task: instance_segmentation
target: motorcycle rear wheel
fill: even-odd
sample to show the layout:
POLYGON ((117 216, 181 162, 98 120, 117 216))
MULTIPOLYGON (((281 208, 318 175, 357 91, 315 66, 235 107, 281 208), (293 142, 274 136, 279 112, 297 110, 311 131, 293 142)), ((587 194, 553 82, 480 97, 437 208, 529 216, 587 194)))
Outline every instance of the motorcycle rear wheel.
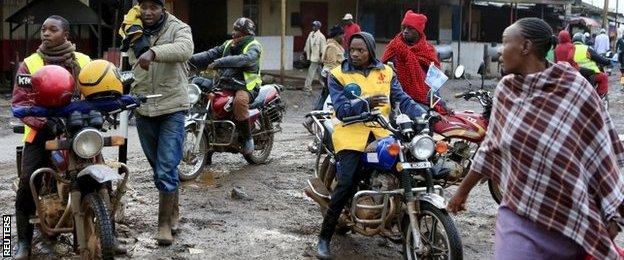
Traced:
POLYGON ((500 203, 502 199, 502 192, 499 185, 490 179, 488 179, 488 188, 493 199, 495 200, 497 204, 501 204, 500 203))
POLYGON ((208 143, 206 134, 202 133, 202 139, 200 142, 198 152, 193 152, 195 144, 197 138, 196 127, 195 125, 190 125, 185 128, 185 136, 183 144, 183 157, 178 167, 179 177, 180 181, 191 181, 197 178, 201 173, 206 164, 208 165, 212 157, 212 151, 208 151, 208 143))
POLYGON ((82 201, 82 208, 84 211, 84 226, 82 227, 86 238, 86 259, 113 259, 115 253, 114 248, 115 240, 112 222, 107 208, 104 202, 98 193, 90 193, 85 196, 82 201))
POLYGON ((417 217, 419 224, 419 229, 421 240, 421 244, 425 249, 423 254, 417 254, 414 250, 413 239, 409 216, 405 215, 402 222, 403 244, 403 255, 405 260, 418 259, 463 259, 463 250, 460 236, 452 219, 446 211, 438 208, 427 202, 420 201, 420 213, 417 217))
MULTIPOLYGON (((263 164, 267 162, 269 157, 272 150, 274 139, 274 133, 267 133, 269 134, 258 135, 253 137, 254 141, 255 148, 262 147, 262 149, 255 149, 251 154, 247 155, 243 155, 244 159, 250 164, 254 165, 259 164, 263 164)), ((267 128, 261 125, 262 118, 256 122, 252 131, 252 135, 257 132, 266 131, 267 128)))

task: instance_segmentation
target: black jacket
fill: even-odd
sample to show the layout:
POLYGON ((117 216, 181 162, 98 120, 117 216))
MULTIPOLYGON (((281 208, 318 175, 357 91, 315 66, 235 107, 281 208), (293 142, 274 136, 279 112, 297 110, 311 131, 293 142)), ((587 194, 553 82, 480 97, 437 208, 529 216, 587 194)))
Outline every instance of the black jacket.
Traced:
POLYGON ((243 74, 243 72, 259 72, 260 57, 262 49, 261 45, 255 44, 251 45, 247 53, 242 53, 242 50, 246 44, 253 40, 253 36, 249 38, 242 41, 236 45, 232 45, 226 50, 226 42, 221 45, 200 53, 194 54, 189 61, 192 65, 199 69, 203 70, 210 64, 214 62, 214 68, 218 70, 218 75, 215 81, 215 85, 221 88, 236 90, 246 90, 246 86, 243 74))

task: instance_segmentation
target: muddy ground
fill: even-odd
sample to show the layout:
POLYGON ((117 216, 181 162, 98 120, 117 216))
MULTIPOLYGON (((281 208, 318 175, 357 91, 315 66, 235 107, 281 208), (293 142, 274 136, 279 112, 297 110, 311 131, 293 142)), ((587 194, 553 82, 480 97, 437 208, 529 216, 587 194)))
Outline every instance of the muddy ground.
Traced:
MULTIPOLYGON (((128 250, 128 254, 119 258, 158 259, 308 259, 312 257, 322 219, 317 205, 302 193, 306 180, 313 176, 314 156, 305 149, 311 137, 301 125, 304 114, 311 109, 316 98, 307 96, 296 90, 287 90, 282 94, 288 108, 283 123, 283 132, 277 134, 270 162, 265 165, 249 166, 240 155, 228 154, 216 154, 212 165, 195 181, 184 183, 181 188, 181 232, 171 247, 158 247, 152 237, 156 231, 158 195, 152 181, 152 173, 139 145, 135 129, 131 127, 130 136, 129 165, 132 173, 126 198, 127 204, 125 218, 118 226, 121 242, 128 250), (249 199, 231 199, 230 192, 235 186, 244 191, 249 199)), ((468 211, 454 217, 462 239, 465 259, 489 259, 492 253, 495 217, 497 204, 491 199, 486 185, 480 185, 472 192, 468 205, 468 211)), ((401 247, 381 237, 368 237, 352 234, 334 236, 332 250, 337 259, 401 259, 401 247)), ((5 150, 0 156, 0 202, 0 214, 14 214, 14 193, 9 184, 16 178, 13 147, 19 143, 19 137, 10 133, 7 122, 11 119, 6 95, 0 102, 0 144, 5 150)), ((468 89, 465 81, 451 80, 442 90, 442 94, 455 110, 470 109, 480 111, 478 103, 452 99, 452 94, 468 89)), ((624 133, 624 98, 613 75, 611 89, 611 105, 610 112, 618 128, 624 133)), ((61 238, 53 254, 47 254, 37 250, 37 258, 68 258, 72 256, 65 238, 61 238)), ((115 150, 107 150, 107 158, 114 158, 115 150)), ((456 188, 449 188, 445 196, 449 197, 456 188)), ((299 85, 303 82, 289 82, 289 85, 299 85)), ((478 87, 478 81, 473 80, 473 88, 478 87)), ((624 245, 621 235, 617 244, 624 245)))

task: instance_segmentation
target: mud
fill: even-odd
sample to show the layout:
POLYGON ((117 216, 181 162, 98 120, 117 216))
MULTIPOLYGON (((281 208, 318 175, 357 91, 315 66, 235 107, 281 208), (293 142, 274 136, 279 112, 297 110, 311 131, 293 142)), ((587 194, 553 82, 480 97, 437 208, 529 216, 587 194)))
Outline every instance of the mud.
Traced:
MULTIPOLYGON (((288 108, 283 123, 283 132, 277 134, 270 162, 264 165, 251 166, 247 164, 240 154, 215 154, 213 162, 197 180, 182 184, 181 189, 181 229, 173 245, 168 247, 159 247, 152 238, 156 231, 158 195, 153 183, 151 170, 142 153, 136 134, 136 129, 131 127, 129 141, 129 165, 132 172, 126 197, 127 204, 123 221, 117 224, 120 242, 128 249, 128 254, 119 258, 161 259, 312 259, 322 219, 318 206, 302 192, 306 180, 313 176, 314 156, 305 149, 311 137, 301 125, 304 114, 312 108, 316 98, 304 95, 301 91, 287 90, 282 94, 288 108), (232 198, 231 193, 235 187, 247 197, 242 199, 232 198)), ((497 204, 490 197, 486 184, 478 186, 471 194, 468 204, 468 211, 454 217, 462 239, 465 259, 487 259, 491 257, 497 204)), ((401 246, 380 237, 369 237, 353 234, 335 236, 332 242, 332 250, 337 259, 401 259, 401 246)), ((14 192, 9 185, 16 179, 13 147, 19 143, 19 137, 11 133, 6 125, 10 119, 9 104, 6 98, 0 101, 0 147, 5 147, 5 152, 0 153, 0 201, 0 213, 5 214, 14 214, 14 192)), ((455 110, 470 109, 480 111, 478 103, 452 99, 452 94, 468 89, 466 81, 452 80, 442 90, 442 94, 455 110)), ((618 129, 624 129, 624 98, 613 75, 611 89, 611 114, 618 129)), ((56 244, 54 258, 72 258, 68 237, 62 236, 56 244)), ((36 249, 36 258, 43 259, 53 256, 36 249)), ((115 158, 116 151, 112 149, 105 152, 107 158, 115 158)), ((456 188, 448 188, 446 194, 448 198, 456 188)), ((619 245, 624 246, 621 236, 617 241, 619 245)), ((472 88, 477 88, 479 82, 475 81, 472 88)))

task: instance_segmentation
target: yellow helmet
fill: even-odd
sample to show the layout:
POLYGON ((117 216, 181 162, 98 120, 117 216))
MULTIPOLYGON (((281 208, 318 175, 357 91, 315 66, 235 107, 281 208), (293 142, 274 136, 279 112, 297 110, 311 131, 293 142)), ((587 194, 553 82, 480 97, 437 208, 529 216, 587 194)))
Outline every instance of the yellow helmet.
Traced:
POLYGON ((93 60, 81 69, 78 77, 79 89, 81 93, 85 98, 115 95, 121 95, 123 91, 123 87, 120 78, 118 70, 115 65, 108 61, 99 59, 100 60, 93 60))

